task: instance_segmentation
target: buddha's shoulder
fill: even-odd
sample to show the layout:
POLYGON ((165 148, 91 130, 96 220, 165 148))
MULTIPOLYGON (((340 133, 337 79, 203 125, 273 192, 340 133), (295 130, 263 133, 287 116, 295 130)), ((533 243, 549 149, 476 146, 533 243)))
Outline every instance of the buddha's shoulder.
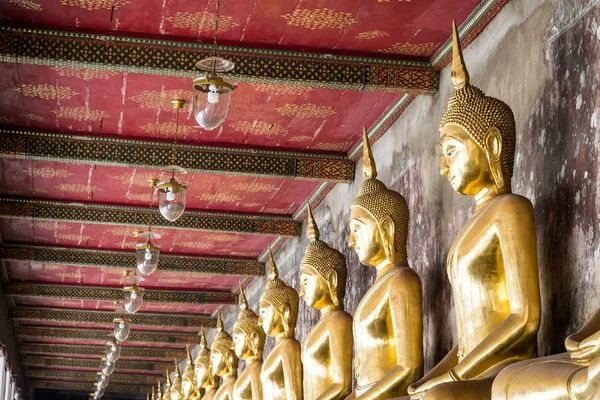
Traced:
POLYGON ((327 320, 328 324, 345 323, 352 323, 352 316, 347 312, 343 310, 337 310, 333 311, 328 315, 327 320))
POLYGON ((490 213, 507 218, 522 218, 523 215, 533 215, 533 206, 531 202, 528 198, 515 194, 508 194, 498 198, 489 208, 486 213, 490 213))
POLYGON ((295 350, 299 350, 301 346, 299 341, 295 338, 291 337, 293 338, 287 338, 281 341, 280 345, 278 346, 278 350, 283 351, 295 350))
POLYGON ((390 276, 385 283, 389 286, 400 287, 408 286, 412 287, 415 285, 421 285, 421 281, 419 276, 415 270, 409 267, 398 267, 390 276))

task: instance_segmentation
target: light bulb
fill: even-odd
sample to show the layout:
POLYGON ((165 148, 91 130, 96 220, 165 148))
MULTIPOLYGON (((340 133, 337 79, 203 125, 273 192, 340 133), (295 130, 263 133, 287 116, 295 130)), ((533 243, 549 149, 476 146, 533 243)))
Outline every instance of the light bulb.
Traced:
POLYGON ((176 199, 176 194, 174 192, 170 191, 169 190, 166 194, 166 200, 169 201, 175 201, 176 199))
POLYGON ((112 346, 111 349, 113 352, 116 351, 116 346, 112 346))
POLYGON ((216 104, 219 102, 219 98, 218 89, 216 85, 212 84, 209 87, 209 89, 207 99, 208 103, 212 104, 216 104))
POLYGON ((125 327, 125 323, 124 322, 120 322, 119 324, 119 328, 123 329, 125 327))
POLYGON ((147 260, 148 261, 152 259, 152 254, 150 249, 148 247, 145 251, 145 255, 144 256, 145 260, 147 260))
POLYGON ((135 291, 131 291, 131 295, 130 296, 132 300, 135 300, 137 297, 137 293, 135 291))

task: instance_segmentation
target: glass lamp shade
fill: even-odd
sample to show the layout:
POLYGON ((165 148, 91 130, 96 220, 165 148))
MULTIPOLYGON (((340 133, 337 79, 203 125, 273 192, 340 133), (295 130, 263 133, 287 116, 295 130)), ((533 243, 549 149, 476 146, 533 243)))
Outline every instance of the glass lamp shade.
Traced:
POLYGON ((137 312, 140 308, 142 304, 143 300, 144 289, 140 288, 136 285, 132 286, 126 287, 122 290, 124 290, 124 308, 126 312, 132 314, 137 312))
POLYGON ((114 330, 114 335, 117 341, 121 342, 125 341, 128 337, 130 332, 131 325, 131 321, 129 319, 121 318, 116 318, 113 322, 115 323, 114 330))
POLYGON ((105 394, 105 388, 101 388, 98 384, 95 384, 96 388, 94 395, 100 398, 105 394))
POLYGON ((168 181, 161 182, 157 184, 158 194, 158 201, 159 209, 164 218, 172 222, 176 221, 181 216, 185 210, 187 185, 177 182, 176 178, 172 178, 168 181))
POLYGON ((114 371, 115 367, 115 363, 108 360, 105 360, 103 364, 101 370, 103 374, 108 375, 110 376, 114 371))
POLYGON ((121 350, 121 345, 117 341, 113 339, 113 340, 106 342, 106 357, 108 361, 115 362, 119 358, 121 350))
POLYGON ((137 267, 140 272, 141 273, 146 276, 152 274, 157 268, 159 259, 160 247, 154 244, 149 240, 145 243, 136 245, 136 255, 137 267))
POLYGON ((99 377, 98 380, 98 387, 101 388, 105 388, 108 386, 109 380, 109 376, 106 375, 101 372, 98 372, 99 377))
POLYGON ((210 131, 220 126, 226 120, 230 104, 231 98, 231 94, 234 88, 233 85, 217 75, 208 74, 193 80, 193 111, 197 122, 205 130, 210 131))

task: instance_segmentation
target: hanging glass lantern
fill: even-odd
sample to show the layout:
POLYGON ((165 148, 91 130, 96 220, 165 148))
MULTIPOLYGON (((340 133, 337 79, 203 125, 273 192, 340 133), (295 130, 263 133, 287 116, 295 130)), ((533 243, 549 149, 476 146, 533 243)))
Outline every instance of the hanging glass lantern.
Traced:
POLYGON ((108 361, 115 362, 119 358, 121 350, 121 346, 120 343, 115 339, 113 338, 108 341, 107 341, 105 345, 106 347, 106 357, 108 361))
POLYGON ((124 318, 116 318, 112 321, 115 323, 114 330, 114 335, 117 341, 122 342, 128 338, 130 331, 131 324, 131 320, 124 318))
POLYGON ((232 92, 235 88, 233 84, 217 74, 227 72, 234 69, 235 65, 231 61, 214 56, 202 60, 196 63, 196 68, 206 72, 204 75, 193 79, 193 108, 194 116, 199 125, 205 130, 210 131, 220 126, 226 119, 230 105, 232 92))
POLYGON ((158 191, 158 201, 159 209, 164 218, 172 222, 176 221, 182 215, 185 210, 187 185, 182 182, 178 182, 175 178, 175 174, 184 174, 188 172, 180 167, 174 165, 163 168, 163 172, 171 173, 171 180, 159 182, 155 185, 158 191))
POLYGON ((101 398, 105 393, 105 389, 100 387, 97 383, 93 385, 96 387, 94 394, 97 398, 101 398))
POLYGON ((141 274, 148 276, 157 269, 159 260, 160 247, 154 243, 152 243, 152 239, 158 239, 162 236, 149 230, 148 231, 142 232, 136 235, 137 237, 147 239, 145 243, 136 244, 136 255, 137 267, 141 274))
POLYGON ((123 288, 124 292, 124 308, 126 312, 132 314, 137 312, 140 308, 142 304, 143 300, 144 289, 139 287, 135 282, 132 286, 127 286, 123 288))
POLYGON ((98 372, 98 387, 101 388, 105 388, 108 386, 109 380, 109 376, 106 375, 101 372, 98 372))
POLYGON ((113 362, 109 360, 105 357, 102 358, 101 370, 105 375, 109 375, 110 376, 114 372, 115 366, 115 362, 113 362))

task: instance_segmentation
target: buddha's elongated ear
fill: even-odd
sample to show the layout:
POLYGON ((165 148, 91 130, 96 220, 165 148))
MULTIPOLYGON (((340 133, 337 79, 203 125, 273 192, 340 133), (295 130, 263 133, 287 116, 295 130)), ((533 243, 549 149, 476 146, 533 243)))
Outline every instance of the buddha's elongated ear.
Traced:
POLYGON ((488 162, 492 176, 497 187, 501 188, 505 186, 504 174, 502 170, 501 153, 502 155, 502 136, 500 131, 496 127, 491 127, 486 133, 484 138, 486 157, 487 155, 488 162))
POLYGON ((339 305, 339 301, 337 292, 338 284, 338 276, 337 272, 333 269, 330 269, 327 274, 327 281, 326 279, 328 286, 330 295, 334 304, 336 307, 339 305))
POLYGON ((255 330, 254 329, 250 335, 249 341, 250 347, 252 351, 255 355, 259 354, 260 334, 255 330))
POLYGON ((395 224, 390 216, 386 216, 378 222, 378 226, 382 240, 385 253, 387 258, 389 262, 393 263, 396 261, 395 242, 395 224))

